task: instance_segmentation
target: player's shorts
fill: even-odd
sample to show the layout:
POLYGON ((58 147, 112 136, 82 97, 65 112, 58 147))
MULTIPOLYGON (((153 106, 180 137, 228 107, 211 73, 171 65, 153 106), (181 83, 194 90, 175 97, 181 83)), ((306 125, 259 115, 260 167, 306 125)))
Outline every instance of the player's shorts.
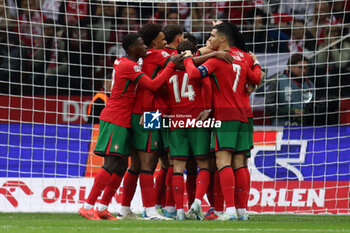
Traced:
POLYGON ((239 121, 222 121, 221 128, 214 128, 212 134, 211 139, 211 143, 210 147, 211 151, 226 151, 239 152, 248 151, 250 148, 248 137, 248 132, 249 130, 248 123, 244 123, 239 121))
MULTIPOLYGON (((253 125, 253 118, 248 118, 248 131, 249 129, 248 134, 248 138, 249 142, 250 150, 254 148, 253 139, 254 128, 253 125)), ((250 157, 251 155, 250 151, 249 150, 246 154, 245 153, 246 157, 250 157)))
MULTIPOLYGON (((165 152, 169 151, 169 136, 170 132, 169 128, 163 128, 163 126, 161 123, 160 136, 160 140, 161 142, 159 147, 160 151, 165 151, 165 152)), ((163 122, 163 119, 164 119, 165 123, 165 125, 169 126, 169 118, 161 118, 161 122, 163 122)))
POLYGON ((209 159, 210 153, 210 130, 203 128, 196 128, 186 129, 180 128, 182 129, 175 129, 170 132, 169 144, 170 146, 170 155, 172 159, 188 159, 188 157, 192 156, 196 159, 208 157, 209 159))
POLYGON ((131 141, 132 145, 136 150, 146 152, 154 152, 158 151, 160 144, 160 139, 159 130, 155 129, 145 129, 142 127, 144 126, 139 124, 139 123, 141 116, 140 114, 135 114, 133 113, 131 117, 131 141))
POLYGON ((130 154, 131 141, 130 140, 130 128, 122 127, 112 123, 101 120, 100 121, 99 134, 98 138, 94 152, 97 155, 101 156, 110 155, 129 156, 130 154))

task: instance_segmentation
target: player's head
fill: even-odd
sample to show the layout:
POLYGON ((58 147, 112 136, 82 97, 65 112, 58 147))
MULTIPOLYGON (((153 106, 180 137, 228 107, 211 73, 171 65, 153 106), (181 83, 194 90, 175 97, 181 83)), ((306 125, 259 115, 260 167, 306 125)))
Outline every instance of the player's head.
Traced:
POLYGON ((182 41, 182 43, 181 41, 177 47, 177 52, 180 54, 185 51, 188 50, 190 50, 194 55, 197 51, 197 48, 195 44, 194 44, 190 41, 182 41))
POLYGON ((223 24, 228 25, 226 26, 230 27, 232 35, 231 37, 230 46, 233 46, 238 48, 243 51, 247 52, 244 36, 242 34, 239 30, 237 26, 233 24, 228 22, 224 22, 223 24))
POLYGON ((164 25, 163 30, 167 44, 171 44, 174 43, 176 47, 180 42, 182 42, 184 38, 184 33, 181 27, 182 26, 180 26, 176 24, 169 24, 165 26, 164 25))
POLYGON ((301 77, 306 75, 307 73, 307 68, 308 60, 302 54, 298 53, 297 53, 295 54, 294 54, 289 58, 288 63, 290 75, 294 77, 301 77))
POLYGON ((144 41, 145 45, 149 48, 159 49, 163 49, 166 43, 165 36, 162 30, 162 25, 160 24, 149 23, 145 25, 139 30, 139 35, 141 36, 144 41))
POLYGON ((228 25, 224 24, 218 24, 213 27, 209 40, 211 49, 216 51, 225 47, 229 46, 231 41, 232 41, 232 36, 231 29, 228 25))
POLYGON ((184 40, 187 40, 191 42, 195 45, 197 46, 197 41, 196 37, 192 34, 188 32, 187 32, 185 33, 184 34, 184 40))
POLYGON ((146 56, 147 51, 147 47, 144 43, 143 39, 141 38, 139 34, 135 33, 132 33, 127 35, 123 38, 122 45, 123 48, 129 57, 138 58, 146 56))

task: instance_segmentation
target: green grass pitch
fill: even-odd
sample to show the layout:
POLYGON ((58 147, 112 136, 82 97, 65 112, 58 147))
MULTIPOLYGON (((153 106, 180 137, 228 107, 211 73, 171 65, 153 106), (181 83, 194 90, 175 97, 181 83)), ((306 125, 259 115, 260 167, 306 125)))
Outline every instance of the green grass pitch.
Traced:
POLYGON ((69 233, 73 232, 90 233, 124 232, 129 233, 181 233, 185 232, 202 233, 208 232, 212 233, 217 232, 242 232, 246 233, 273 232, 284 232, 311 233, 316 232, 320 233, 337 232, 350 232, 350 216, 318 215, 251 215, 251 219, 245 222, 231 221, 226 222, 216 221, 133 221, 129 220, 109 221, 91 221, 84 219, 77 214, 60 214, 28 213, 0 213, 0 233, 14 232, 23 233, 69 233))

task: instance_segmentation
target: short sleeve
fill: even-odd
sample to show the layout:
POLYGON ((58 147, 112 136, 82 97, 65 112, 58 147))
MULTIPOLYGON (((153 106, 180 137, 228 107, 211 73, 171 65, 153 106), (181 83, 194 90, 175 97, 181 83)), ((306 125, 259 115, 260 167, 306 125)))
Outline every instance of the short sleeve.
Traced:
POLYGON ((163 68, 167 65, 170 60, 170 56, 167 52, 163 50, 160 50, 156 52, 154 56, 154 60, 155 64, 159 65, 163 68))
POLYGON ((136 63, 130 63, 132 62, 128 63, 123 67, 120 67, 124 70, 122 70, 126 77, 133 82, 137 82, 141 77, 141 76, 145 75, 145 73, 141 71, 141 67, 136 63))

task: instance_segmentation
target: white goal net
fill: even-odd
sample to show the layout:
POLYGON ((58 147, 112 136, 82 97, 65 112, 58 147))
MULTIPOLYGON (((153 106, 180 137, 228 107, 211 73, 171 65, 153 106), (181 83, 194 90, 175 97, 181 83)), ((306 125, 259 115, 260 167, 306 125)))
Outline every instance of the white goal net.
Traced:
MULTIPOLYGON (((251 175, 251 191, 248 205, 251 212, 286 213, 317 213, 350 214, 350 41, 349 37, 350 21, 350 2, 346 0, 255 0, 233 1, 100 1, 76 0, 0 0, 0 212, 76 212, 87 197, 97 170, 102 165, 102 159, 92 153, 98 134, 98 126, 89 113, 100 108, 105 104, 89 106, 95 94, 104 88, 105 81, 110 79, 115 58, 125 54, 120 43, 126 34, 138 31, 145 23, 178 24, 195 37, 199 47, 204 46, 212 27, 212 21, 222 20, 236 24, 244 35, 247 50, 256 54, 267 76, 250 97, 254 116, 254 147, 249 164, 251 175)), ((142 208, 140 196, 135 196, 133 204, 136 211, 142 208)), ((115 210, 119 201, 117 196, 111 211, 115 210)))

